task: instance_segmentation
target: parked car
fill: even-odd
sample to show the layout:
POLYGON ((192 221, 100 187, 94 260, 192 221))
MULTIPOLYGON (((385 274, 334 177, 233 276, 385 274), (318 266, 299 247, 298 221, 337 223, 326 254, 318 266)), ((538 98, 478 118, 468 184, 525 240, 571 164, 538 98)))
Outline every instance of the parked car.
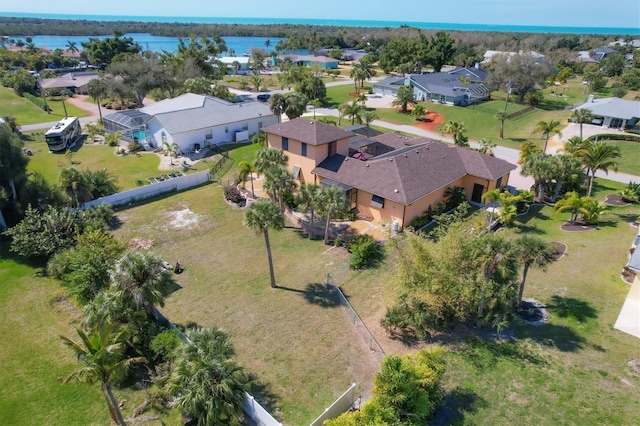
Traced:
POLYGON ((263 102, 267 102, 270 99, 271 95, 269 94, 259 94, 257 97, 258 100, 263 102))

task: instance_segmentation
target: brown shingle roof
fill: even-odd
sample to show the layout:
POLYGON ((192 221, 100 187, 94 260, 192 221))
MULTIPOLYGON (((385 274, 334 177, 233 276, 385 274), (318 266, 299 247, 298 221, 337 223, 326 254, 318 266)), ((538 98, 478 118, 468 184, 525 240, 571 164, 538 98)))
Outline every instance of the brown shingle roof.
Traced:
POLYGON ((408 137, 399 133, 392 132, 390 133, 385 133, 369 138, 395 149, 399 149, 408 146, 413 146, 423 144, 427 142, 431 142, 432 140, 424 137, 418 138, 408 137))
POLYGON ((420 145, 408 146, 367 161, 336 155, 325 160, 313 170, 315 174, 351 187, 357 188, 405 205, 409 205, 429 194, 469 174, 474 176, 494 180, 517 167, 504 161, 466 149, 431 141, 420 145))
POLYGON ((346 131, 335 126, 315 121, 309 121, 301 118, 297 118, 287 122, 275 124, 262 129, 264 132, 304 142, 311 145, 320 145, 354 136, 352 132, 346 131))

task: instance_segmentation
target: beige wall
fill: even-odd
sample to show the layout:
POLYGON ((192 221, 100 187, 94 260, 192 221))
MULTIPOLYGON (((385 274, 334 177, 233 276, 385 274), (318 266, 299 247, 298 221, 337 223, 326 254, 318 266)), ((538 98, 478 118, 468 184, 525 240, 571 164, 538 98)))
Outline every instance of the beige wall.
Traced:
MULTIPOLYGON (((328 144, 318 145, 313 145, 307 144, 307 156, 302 156, 302 142, 294 139, 289 139, 288 144, 288 148, 285 152, 289 159, 287 170, 292 171, 295 165, 301 168, 299 183, 315 183, 315 178, 311 171, 320 163, 328 157, 328 144)), ((282 149, 282 137, 267 133, 268 146, 272 148, 282 149)), ((348 155, 349 138, 337 141, 336 153, 346 156, 348 155)))

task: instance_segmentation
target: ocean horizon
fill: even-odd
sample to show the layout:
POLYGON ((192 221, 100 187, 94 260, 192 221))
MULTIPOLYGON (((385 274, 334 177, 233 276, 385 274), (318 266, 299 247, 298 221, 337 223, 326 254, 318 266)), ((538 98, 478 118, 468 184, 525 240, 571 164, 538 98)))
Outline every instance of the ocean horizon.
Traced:
POLYGON ((299 25, 333 26, 356 27, 373 27, 378 28, 407 26, 424 29, 459 31, 538 33, 574 34, 621 35, 640 35, 640 28, 610 27, 537 26, 515 25, 502 25, 459 23, 424 22, 414 21, 389 21, 367 20, 279 18, 208 17, 188 17, 105 15, 68 15, 37 13, 0 12, 0 17, 31 18, 73 20, 104 21, 121 22, 125 21, 142 22, 174 23, 215 24, 237 24, 260 25, 268 24, 281 25, 293 24, 299 25))

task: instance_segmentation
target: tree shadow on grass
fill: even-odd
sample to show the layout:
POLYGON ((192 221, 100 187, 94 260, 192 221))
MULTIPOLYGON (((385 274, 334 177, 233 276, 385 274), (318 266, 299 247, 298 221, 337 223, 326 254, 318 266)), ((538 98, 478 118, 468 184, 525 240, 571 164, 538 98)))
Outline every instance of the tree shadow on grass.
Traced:
POLYGON ((254 397, 257 402, 270 413, 275 416, 279 409, 279 402, 282 398, 273 391, 271 384, 261 381, 255 373, 249 373, 249 382, 247 392, 254 397))
POLYGON ((500 359, 510 359, 514 362, 518 363, 524 360, 532 364, 545 364, 544 360, 529 350, 529 349, 515 341, 509 340, 495 342, 477 338, 471 338, 461 345, 457 352, 464 357, 478 370, 492 369, 500 359))
POLYGON ((546 324, 538 326, 530 326, 522 327, 518 333, 518 338, 528 338, 539 343, 544 346, 555 348, 563 352, 575 352, 583 348, 588 344, 585 338, 579 335, 569 327, 560 325, 550 324, 546 324))
POLYGON ((431 420, 429 421, 429 425, 462 425, 467 424, 465 421, 465 416, 476 412, 481 408, 488 406, 486 400, 471 390, 457 387, 446 393, 443 403, 439 406, 431 420))
POLYGON ((293 292, 300 293, 307 302, 324 308, 334 308, 340 306, 340 299, 335 286, 324 283, 309 283, 303 290, 279 286, 278 289, 285 290, 293 292))
POLYGON ((597 310, 591 306, 588 302, 570 297, 566 297, 555 295, 551 299, 551 303, 546 306, 549 311, 561 318, 568 318, 573 319, 580 323, 585 323, 590 319, 594 319, 598 317, 597 310))

